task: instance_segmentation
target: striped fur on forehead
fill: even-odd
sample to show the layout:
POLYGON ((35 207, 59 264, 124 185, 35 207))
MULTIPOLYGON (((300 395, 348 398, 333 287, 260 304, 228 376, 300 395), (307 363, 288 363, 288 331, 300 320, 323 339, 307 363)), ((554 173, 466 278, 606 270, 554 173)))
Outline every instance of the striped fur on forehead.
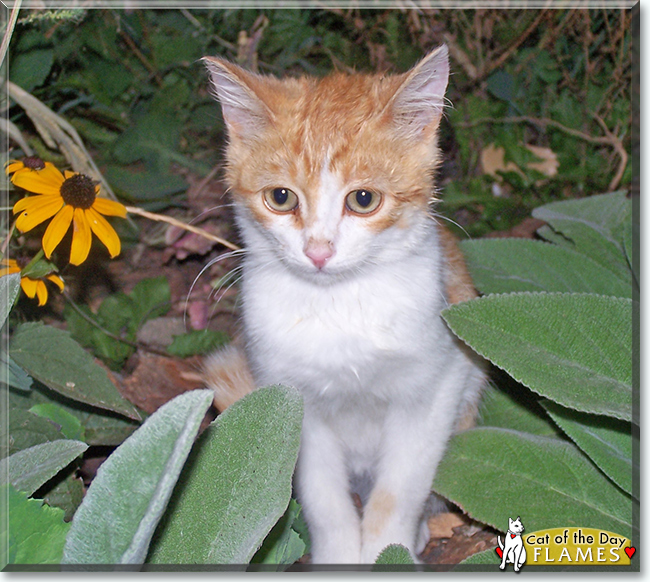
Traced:
POLYGON ((267 188, 286 187, 299 190, 305 205, 315 207, 324 169, 337 177, 341 187, 374 189, 392 201, 383 218, 387 225, 399 220, 399 205, 410 204, 426 210, 434 191, 432 174, 439 157, 435 143, 439 116, 437 109, 426 103, 427 94, 420 95, 421 87, 434 82, 433 98, 441 102, 446 80, 433 82, 436 71, 425 71, 428 58, 408 73, 394 76, 336 73, 322 79, 306 78, 281 80, 251 74, 229 63, 213 58, 210 63, 216 93, 224 107, 224 117, 229 130, 226 177, 232 191, 258 215, 260 192, 267 188))

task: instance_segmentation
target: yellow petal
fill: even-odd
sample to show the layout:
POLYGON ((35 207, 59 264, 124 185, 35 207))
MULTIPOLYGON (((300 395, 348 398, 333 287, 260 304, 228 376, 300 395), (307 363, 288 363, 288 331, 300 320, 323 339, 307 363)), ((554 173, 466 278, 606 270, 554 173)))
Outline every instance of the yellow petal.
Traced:
POLYGON ((70 254, 70 263, 74 265, 79 265, 85 261, 89 253, 92 240, 92 235, 90 226, 84 210, 79 207, 74 210, 73 234, 72 244, 70 254))
POLYGON ((64 181, 64 177, 58 169, 50 163, 46 163, 45 167, 41 170, 26 172, 21 172, 14 174, 11 179, 12 183, 32 193, 46 195, 60 195, 60 187, 64 181))
POLYGON ((63 291, 64 287, 64 282, 58 275, 52 274, 46 276, 46 279, 54 283, 58 286, 60 291, 63 291))
POLYGON ((0 264, 4 266, 9 267, 18 268, 19 271, 21 269, 19 268, 16 260, 4 258, 0 260, 0 264))
POLYGON ((64 173, 64 177, 66 180, 71 177, 72 177, 78 173, 73 171, 67 170, 65 170, 64 173))
POLYGON ((24 167, 24 163, 22 161, 10 160, 7 164, 5 168, 5 171, 7 175, 8 175, 24 167))
POLYGON ((104 198, 97 197, 91 208, 99 213, 103 215, 125 217, 127 213, 125 206, 118 202, 104 198))
POLYGON ((46 257, 49 259, 52 253, 61 241, 67 232, 72 220, 74 210, 72 206, 66 204, 58 213, 49 224, 42 239, 42 244, 46 257))
POLYGON ((62 197, 44 196, 34 196, 19 201, 14 207, 14 213, 17 205, 22 212, 18 217, 16 221, 16 228, 22 232, 28 231, 56 214, 64 204, 62 197), (26 201, 22 205, 23 200, 26 201))
POLYGON ((38 279, 36 286, 36 294, 38 298, 38 305, 43 307, 47 301, 48 296, 48 292, 44 282, 38 279))
POLYGON ((27 277, 21 277, 21 287, 26 295, 30 298, 34 298, 36 294, 38 281, 31 279, 27 277))
POLYGON ((86 217, 92 230, 100 240, 107 248, 112 259, 119 254, 121 249, 121 242, 118 235, 108 221, 91 207, 90 209, 86 210, 86 217))

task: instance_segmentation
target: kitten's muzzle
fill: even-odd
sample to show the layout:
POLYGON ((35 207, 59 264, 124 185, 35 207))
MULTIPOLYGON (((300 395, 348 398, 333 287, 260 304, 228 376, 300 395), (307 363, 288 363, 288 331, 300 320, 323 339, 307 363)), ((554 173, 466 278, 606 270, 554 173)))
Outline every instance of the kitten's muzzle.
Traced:
POLYGON ((304 253, 319 270, 323 269, 326 264, 335 253, 333 245, 330 241, 326 241, 310 239, 304 248, 304 253))

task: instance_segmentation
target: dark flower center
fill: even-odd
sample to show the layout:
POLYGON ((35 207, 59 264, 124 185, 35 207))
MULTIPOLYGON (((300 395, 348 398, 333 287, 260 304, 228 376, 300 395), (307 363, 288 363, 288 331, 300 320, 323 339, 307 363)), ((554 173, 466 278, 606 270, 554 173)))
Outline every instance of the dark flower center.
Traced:
POLYGON ((77 174, 65 180, 60 188, 60 193, 65 203, 75 208, 87 209, 91 207, 96 198, 96 182, 89 177, 83 174, 77 174))
POLYGON ((45 168, 45 164, 43 160, 35 156, 28 157, 24 157, 22 161, 25 167, 34 170, 41 170, 45 168))

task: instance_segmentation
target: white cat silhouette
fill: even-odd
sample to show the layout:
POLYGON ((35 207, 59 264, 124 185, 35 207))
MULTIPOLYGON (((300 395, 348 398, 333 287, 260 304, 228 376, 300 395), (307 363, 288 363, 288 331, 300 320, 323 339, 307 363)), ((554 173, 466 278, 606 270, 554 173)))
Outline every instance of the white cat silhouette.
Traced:
POLYGON ((512 563, 516 573, 526 561, 526 552, 521 535, 524 531, 524 527, 518 515, 516 520, 509 519, 509 525, 507 534, 504 538, 504 543, 499 535, 497 539, 499 547, 502 551, 502 560, 499 569, 504 570, 507 563, 512 563))

